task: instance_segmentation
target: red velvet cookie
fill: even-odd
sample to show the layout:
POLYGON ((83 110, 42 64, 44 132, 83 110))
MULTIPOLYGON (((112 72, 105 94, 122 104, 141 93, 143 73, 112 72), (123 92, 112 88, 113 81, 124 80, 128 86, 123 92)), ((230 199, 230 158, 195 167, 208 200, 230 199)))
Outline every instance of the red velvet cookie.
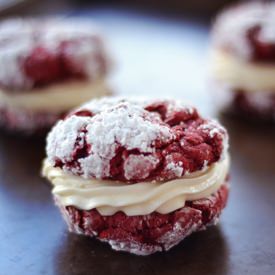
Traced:
POLYGON ((59 121, 48 135, 47 142, 47 158, 44 164, 43 173, 54 185, 53 195, 65 218, 71 231, 96 237, 109 243, 114 249, 145 255, 164 250, 168 250, 190 234, 216 222, 227 201, 228 193, 228 152, 228 140, 226 131, 218 122, 201 117, 195 108, 174 100, 154 100, 106 98, 99 100, 93 100, 72 112, 63 120, 59 121))
POLYGON ((255 62, 260 62, 275 63, 275 40, 274 31, 275 19, 274 14, 275 8, 275 4, 271 2, 258 2, 254 1, 249 3, 241 4, 230 7, 222 11, 217 18, 213 27, 213 41, 216 46, 217 47, 229 52, 233 55, 243 59, 255 62))
POLYGON ((213 40, 213 57, 212 61, 213 65, 213 77, 215 81, 215 86, 217 91, 215 95, 219 94, 218 99, 223 103, 221 106, 222 111, 230 112, 236 114, 249 118, 254 118, 262 120, 274 120, 275 116, 275 106, 274 102, 275 90, 274 71, 275 73, 275 37, 274 33, 275 21, 275 4, 272 2, 251 2, 234 6, 221 12, 214 24, 212 34, 213 40))
POLYGON ((76 19, 62 19, 57 18, 40 18, 26 19, 14 18, 0 22, 0 57, 1 61, 0 80, 0 112, 7 114, 1 120, 1 125, 9 129, 30 132, 31 129, 37 130, 36 125, 48 128, 57 120, 47 119, 55 117, 59 118, 61 114, 91 98, 106 95, 107 91, 103 81, 109 69, 109 60, 102 40, 99 33, 89 22, 76 19), (32 125, 10 123, 10 119, 5 120, 5 117, 14 117, 14 121, 21 120, 18 116, 21 112, 23 117, 32 116, 34 124, 32 125), (41 118, 41 113, 46 115, 41 118))

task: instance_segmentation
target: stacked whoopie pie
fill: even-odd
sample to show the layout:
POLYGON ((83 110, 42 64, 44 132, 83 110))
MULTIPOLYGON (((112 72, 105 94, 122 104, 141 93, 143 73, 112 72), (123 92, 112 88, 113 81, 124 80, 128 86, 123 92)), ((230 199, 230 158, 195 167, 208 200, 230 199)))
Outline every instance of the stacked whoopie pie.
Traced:
POLYGON ((104 80, 109 68, 109 62, 103 42, 97 30, 92 26, 90 22, 73 19, 47 18, 25 19, 13 18, 2 21, 0 25, 0 59, 1 63, 0 76, 0 127, 13 131, 21 131, 25 133, 33 133, 48 128, 67 111, 92 98, 108 94, 104 80))
POLYGON ((275 80, 274 76, 275 70, 275 3, 271 2, 252 2, 231 7, 225 10, 218 16, 213 28, 213 75, 217 89, 216 96, 221 104, 220 109, 249 118, 254 118, 269 121, 275 121, 275 80))
POLYGON ((130 99, 111 97, 91 101, 73 111, 54 126, 47 139, 47 156, 43 165, 43 174, 53 185, 53 196, 63 215, 71 232, 93 236, 102 241, 107 242, 116 250, 126 251, 140 255, 147 255, 159 251, 168 250, 193 232, 204 229, 208 226, 216 223, 227 201, 229 191, 228 178, 229 161, 228 150, 228 136, 226 130, 216 121, 203 118, 195 108, 176 100, 130 99))

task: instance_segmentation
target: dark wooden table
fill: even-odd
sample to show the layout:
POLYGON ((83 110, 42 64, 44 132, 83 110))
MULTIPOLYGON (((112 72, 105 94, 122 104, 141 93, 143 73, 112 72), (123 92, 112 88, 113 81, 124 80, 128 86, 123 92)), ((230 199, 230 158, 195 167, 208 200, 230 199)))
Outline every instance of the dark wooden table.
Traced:
MULTIPOLYGON (((221 218, 220 225, 192 235, 171 251, 146 257, 140 257, 112 251, 108 246, 92 239, 68 233, 65 225, 51 199, 51 186, 39 176, 41 161, 44 156, 44 139, 22 139, 4 134, 0 135, 0 275, 35 274, 60 274, 64 275, 109 274, 131 275, 156 274, 262 274, 275 274, 275 129, 269 126, 257 126, 231 119, 222 119, 222 123, 229 129, 232 161, 231 178, 232 188, 229 203, 221 218)), ((108 10, 98 10, 82 13, 98 22, 109 38, 110 47, 117 60, 117 66, 112 79, 112 83, 120 94, 131 94, 163 96, 168 95, 187 99, 195 102, 205 115, 214 115, 214 109, 206 91, 207 76, 206 71, 208 41, 208 27, 195 22, 189 21, 169 20, 125 12, 121 13, 108 10)))

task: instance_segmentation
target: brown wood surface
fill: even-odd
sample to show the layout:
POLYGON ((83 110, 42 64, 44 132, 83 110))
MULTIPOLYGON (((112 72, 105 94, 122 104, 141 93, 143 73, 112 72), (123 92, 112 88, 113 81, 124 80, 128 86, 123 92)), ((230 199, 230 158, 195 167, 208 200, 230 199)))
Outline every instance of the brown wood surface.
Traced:
MULTIPOLYGON (((92 239, 68 233, 65 225, 51 198, 51 186, 39 176, 41 163, 44 156, 44 138, 28 139, 1 133, 0 138, 0 275, 33 274, 55 274, 74 275, 93 274, 108 275, 113 274, 128 275, 159 274, 274 274, 275 268, 275 129, 270 126, 258 126, 232 119, 221 120, 228 129, 230 136, 232 162, 231 177, 231 192, 228 205, 221 218, 220 224, 205 231, 194 234, 167 253, 159 253, 145 258, 112 251, 108 246, 92 239)), ((105 10, 83 13, 94 18, 102 27, 109 39, 109 44, 117 61, 112 81, 119 93, 162 96, 167 95, 184 98, 193 101, 206 115, 212 115, 214 110, 205 88, 208 40, 208 28, 195 22, 161 19, 135 14, 121 13, 105 10)))

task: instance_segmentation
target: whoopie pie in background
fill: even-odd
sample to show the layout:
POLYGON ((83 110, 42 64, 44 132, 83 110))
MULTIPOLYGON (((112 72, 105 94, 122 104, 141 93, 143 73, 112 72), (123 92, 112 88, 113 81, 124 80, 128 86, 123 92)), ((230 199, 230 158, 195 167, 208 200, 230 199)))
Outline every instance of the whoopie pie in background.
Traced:
POLYGON ((214 22, 212 34, 212 75, 214 82, 215 97, 221 111, 237 115, 241 117, 262 121, 266 121, 275 122, 275 26, 275 3, 271 2, 259 2, 251 1, 250 3, 246 3, 233 6, 223 10, 214 22))
POLYGON ((100 34, 90 21, 73 18, 12 18, 4 20, 0 23, 0 127, 13 132, 19 132, 30 134, 49 129, 64 113, 90 99, 102 96, 106 96, 109 92, 105 82, 105 79, 110 67, 110 63, 100 34))
POLYGON ((47 138, 47 156, 43 164, 42 174, 53 184, 52 194, 71 232, 87 235, 109 243, 113 249, 141 255, 147 255, 160 251, 168 250, 192 233, 204 229, 210 225, 216 224, 223 209, 226 205, 229 191, 228 175, 229 171, 228 138, 226 130, 216 121, 203 118, 194 107, 188 105, 181 101, 173 100, 126 98, 109 97, 90 101, 72 112, 54 126, 47 138))

